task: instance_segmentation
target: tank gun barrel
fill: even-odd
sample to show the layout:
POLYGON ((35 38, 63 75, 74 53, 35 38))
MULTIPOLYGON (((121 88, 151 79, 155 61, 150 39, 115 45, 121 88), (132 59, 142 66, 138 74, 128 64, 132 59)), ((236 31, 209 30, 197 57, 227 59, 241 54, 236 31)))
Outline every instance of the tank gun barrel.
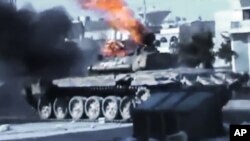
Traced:
POLYGON ((91 73, 98 73, 96 74, 101 73, 103 74, 108 73, 113 73, 117 72, 120 73, 131 72, 132 70, 132 69, 131 65, 127 64, 121 64, 119 65, 114 65, 106 66, 106 67, 102 65, 96 66, 92 66, 88 67, 88 71, 91 73))

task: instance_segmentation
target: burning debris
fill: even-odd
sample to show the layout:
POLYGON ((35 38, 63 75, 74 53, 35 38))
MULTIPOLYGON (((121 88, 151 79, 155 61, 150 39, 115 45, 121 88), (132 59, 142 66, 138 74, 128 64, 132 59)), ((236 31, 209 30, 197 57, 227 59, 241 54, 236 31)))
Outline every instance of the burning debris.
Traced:
MULTIPOLYGON (((111 41, 107 41, 103 49, 102 48, 102 53, 104 57, 122 57, 130 55, 128 54, 133 54, 138 48, 139 44, 135 42, 130 40, 124 41, 123 41, 109 40, 111 41), (129 41, 132 43, 128 44, 129 41)), ((149 51, 153 51, 157 48, 154 47, 155 39, 155 35, 152 33, 144 33, 142 36, 142 43, 147 46, 145 49, 145 50, 149 51)))
POLYGON ((7 74, 11 73, 11 75, 29 75, 41 77, 52 77, 68 74, 70 73, 70 68, 74 66, 75 62, 81 58, 81 54, 79 49, 75 43, 71 42, 65 42, 64 40, 67 34, 71 27, 71 21, 69 17, 63 8, 57 7, 38 13, 30 9, 22 9, 18 10, 11 5, 1 2, 0 3, 0 49, 1 75, 4 76, 7 74))
POLYGON ((118 41, 108 41, 105 45, 102 51, 104 57, 121 56, 119 57, 127 56, 128 53, 127 52, 125 48, 124 44, 118 41))
POLYGON ((146 32, 146 28, 136 19, 134 18, 132 10, 131 10, 127 7, 125 2, 122 0, 108 0, 110 1, 104 0, 80 0, 82 7, 87 9, 99 11, 105 14, 105 20, 107 20, 111 26, 115 29, 129 32, 132 38, 136 43, 141 44, 142 44, 143 39, 142 35, 146 32))
MULTIPOLYGON (((127 44, 129 41, 130 40, 124 41, 120 41, 113 40, 106 42, 106 43, 102 51, 103 56, 106 57, 121 57, 126 56, 134 52, 138 48, 138 44, 136 42, 132 41, 131 42, 134 42, 134 44, 129 43, 131 44, 127 45, 127 44)), ((147 46, 145 49, 150 51, 156 48, 154 46, 155 39, 155 35, 152 33, 145 33, 143 34, 142 35, 142 43, 147 46)))

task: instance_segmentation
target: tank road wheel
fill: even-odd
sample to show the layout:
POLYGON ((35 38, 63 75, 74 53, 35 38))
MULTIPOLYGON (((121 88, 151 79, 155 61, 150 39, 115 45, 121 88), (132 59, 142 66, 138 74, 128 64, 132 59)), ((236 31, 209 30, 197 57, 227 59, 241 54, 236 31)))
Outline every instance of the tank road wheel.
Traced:
POLYGON ((53 108, 54 114, 57 120, 58 119, 65 119, 68 114, 68 102, 67 98, 59 97, 60 98, 56 98, 53 104, 53 108))
POLYGON ((101 98, 96 96, 92 96, 88 98, 85 104, 85 111, 87 116, 90 120, 94 120, 98 118, 100 116, 101 112, 101 98))
POLYGON ((119 108, 121 116, 123 120, 127 120, 131 118, 131 111, 134 107, 135 109, 135 104, 133 100, 132 102, 132 99, 126 96, 123 98, 122 99, 120 103, 120 107, 119 108))
POLYGON ((139 103, 146 101, 150 98, 151 94, 150 95, 150 90, 145 87, 142 87, 138 88, 138 89, 136 93, 136 99, 139 100, 139 103))
POLYGON ((50 101, 46 99, 40 98, 38 101, 38 106, 37 108, 39 116, 41 119, 49 119, 52 115, 52 105, 50 101))
POLYGON ((118 97, 112 96, 108 96, 110 97, 107 97, 103 100, 102 105, 102 112, 106 119, 110 121, 114 120, 118 115, 119 113, 119 105, 120 99, 118 97))
POLYGON ((86 100, 86 98, 77 96, 73 97, 72 97, 69 103, 69 107, 68 107, 70 115, 73 118, 71 119, 77 120, 81 119, 83 117, 84 113, 84 107, 86 100))

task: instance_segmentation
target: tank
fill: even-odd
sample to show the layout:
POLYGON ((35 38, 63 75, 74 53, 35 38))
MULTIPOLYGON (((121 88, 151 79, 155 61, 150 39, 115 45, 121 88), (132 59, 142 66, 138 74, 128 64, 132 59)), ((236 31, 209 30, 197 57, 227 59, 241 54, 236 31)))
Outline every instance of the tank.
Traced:
POLYGON ((195 86, 202 87, 217 85, 226 86, 230 91, 241 87, 242 84, 248 80, 246 76, 227 71, 187 68, 177 68, 171 69, 170 66, 173 66, 169 60, 174 59, 170 54, 164 53, 152 52, 150 53, 146 51, 139 54, 136 53, 130 56, 110 58, 106 58, 96 64, 89 67, 89 75, 81 77, 70 77, 52 80, 42 80, 32 84, 26 88, 26 94, 30 102, 37 111, 41 119, 50 119, 48 118, 64 119, 70 117, 76 120, 84 118, 91 120, 95 120, 103 116, 107 121, 120 120, 129 120, 131 117, 130 113, 133 108, 149 99, 152 94, 159 93, 167 93, 167 92, 185 87, 195 86))
POLYGON ((241 87, 248 79, 248 75, 237 74, 230 71, 189 68, 176 68, 177 56, 172 54, 159 52, 155 46, 155 38, 154 34, 146 34, 143 38, 143 46, 135 44, 126 46, 126 43, 118 41, 112 41, 107 43, 106 47, 102 50, 102 54, 97 58, 99 58, 98 62, 88 67, 88 76, 68 77, 50 80, 43 78, 36 82, 25 86, 23 91, 29 104, 36 110, 41 119, 48 119, 53 118, 60 120, 67 118, 71 118, 75 120, 83 119, 96 120, 101 117, 105 117, 106 121, 114 121, 118 120, 127 121, 131 119, 131 111, 136 107, 150 98, 152 94, 160 93, 164 93, 185 87, 196 86, 200 87, 217 86, 225 86, 228 90, 232 91, 241 87))

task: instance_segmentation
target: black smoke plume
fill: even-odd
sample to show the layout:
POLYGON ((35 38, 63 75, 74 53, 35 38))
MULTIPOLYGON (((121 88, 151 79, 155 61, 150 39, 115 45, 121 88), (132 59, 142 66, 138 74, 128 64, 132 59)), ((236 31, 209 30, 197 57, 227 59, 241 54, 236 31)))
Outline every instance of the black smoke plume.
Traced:
POLYGON ((183 65, 190 67, 196 67, 200 65, 201 65, 205 68, 209 68, 209 69, 213 68, 213 64, 215 60, 215 55, 212 49, 213 49, 214 45, 213 40, 213 33, 210 27, 206 26, 207 25, 201 22, 195 22, 197 23, 193 23, 193 25, 189 26, 183 26, 180 33, 180 41, 178 55, 180 59, 180 64, 183 65))
POLYGON ((86 44, 91 52, 93 43, 88 40, 81 43, 77 43, 69 41, 65 42, 65 38, 73 26, 70 18, 63 8, 57 7, 39 13, 32 9, 31 5, 28 7, 18 10, 13 5, 7 4, 0 0, 0 81, 3 85, 0 84, 0 123, 2 116, 9 118, 12 117, 17 117, 19 120, 21 117, 28 118, 34 116, 34 112, 25 101, 23 96, 20 92, 24 85, 27 83, 38 78, 45 78, 49 79, 61 77, 66 77, 70 75, 78 74, 83 70, 85 66, 81 66, 86 62, 89 61, 90 53, 84 52, 83 48, 86 44), (88 53, 88 57, 84 55, 88 53), (32 77, 32 80, 28 79, 32 77))
POLYGON ((231 42, 230 38, 226 37, 222 37, 224 38, 224 42, 221 43, 221 47, 216 54, 219 58, 224 60, 226 64, 227 63, 229 63, 233 60, 232 59, 233 56, 237 58, 238 56, 238 54, 234 51, 233 51, 231 46, 231 42))
POLYGON ((50 9, 40 13, 30 9, 22 9, 18 10, 12 5, 0 2, 0 73, 1 77, 6 76, 24 76, 26 75, 34 77, 59 77, 69 75, 72 67, 79 62, 80 59, 82 59, 82 54, 80 50, 75 43, 71 42, 65 42, 65 38, 67 34, 71 28, 72 24, 70 19, 68 15, 63 8, 57 7, 50 9))
POLYGON ((144 33, 142 38, 143 40, 142 39, 143 44, 147 45, 148 46, 152 46, 156 39, 155 34, 150 32, 148 33, 144 33))

